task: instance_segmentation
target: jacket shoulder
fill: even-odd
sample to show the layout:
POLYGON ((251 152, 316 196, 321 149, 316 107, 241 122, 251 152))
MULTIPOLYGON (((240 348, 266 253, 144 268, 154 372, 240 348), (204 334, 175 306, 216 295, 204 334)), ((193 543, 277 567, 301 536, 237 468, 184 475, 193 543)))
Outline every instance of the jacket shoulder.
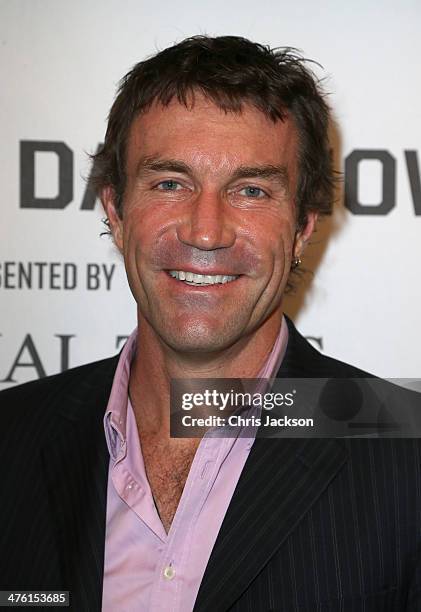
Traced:
POLYGON ((286 317, 289 337, 286 354, 280 370, 280 375, 287 371, 290 376, 323 378, 373 378, 374 375, 359 368, 336 359, 321 353, 308 342, 297 330, 291 320, 286 317))
POLYGON ((118 356, 109 358, 69 369, 64 372, 25 383, 0 391, 0 410, 3 424, 24 418, 26 421, 36 417, 47 418, 47 413, 53 409, 63 408, 69 398, 73 404, 82 402, 96 393, 109 393, 118 361, 118 356))

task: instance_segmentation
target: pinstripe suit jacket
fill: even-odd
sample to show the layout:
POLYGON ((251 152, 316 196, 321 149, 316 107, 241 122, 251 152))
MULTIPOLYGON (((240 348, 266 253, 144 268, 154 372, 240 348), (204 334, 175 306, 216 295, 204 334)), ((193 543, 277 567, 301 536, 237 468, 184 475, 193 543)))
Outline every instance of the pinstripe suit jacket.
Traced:
MULTIPOLYGON (((418 440, 393 439, 257 439, 250 453, 222 525, 198 593, 194 612, 354 612, 421 611, 421 581, 420 560, 421 504, 420 445, 418 440)), ((118 358, 112 358, 1 392, 0 501, 0 589, 60 589, 71 590, 71 609, 80 612, 95 612, 101 610, 105 531, 108 455, 102 422, 118 358)), ((300 377, 357 377, 363 372, 317 353, 289 322, 289 343, 279 376, 300 377)))

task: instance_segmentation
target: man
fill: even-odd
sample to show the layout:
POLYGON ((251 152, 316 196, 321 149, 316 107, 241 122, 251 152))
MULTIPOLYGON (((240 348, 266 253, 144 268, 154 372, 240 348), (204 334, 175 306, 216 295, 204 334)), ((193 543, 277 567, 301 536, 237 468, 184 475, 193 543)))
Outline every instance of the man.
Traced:
POLYGON ((170 381, 174 379, 223 378, 357 378, 365 373, 317 353, 282 314, 282 296, 316 224, 317 216, 331 211, 333 180, 327 135, 328 109, 311 72, 291 51, 273 51, 239 37, 193 37, 135 66, 123 81, 110 114, 104 146, 95 159, 95 179, 116 245, 123 255, 129 282, 138 307, 138 327, 118 357, 92 364, 2 393, 3 465, 2 492, 1 589, 70 590, 72 610, 134 611, 139 610, 367 611, 421 609, 421 586, 419 570, 420 498, 419 444, 416 440, 258 439, 239 436, 231 438, 170 438, 170 381))

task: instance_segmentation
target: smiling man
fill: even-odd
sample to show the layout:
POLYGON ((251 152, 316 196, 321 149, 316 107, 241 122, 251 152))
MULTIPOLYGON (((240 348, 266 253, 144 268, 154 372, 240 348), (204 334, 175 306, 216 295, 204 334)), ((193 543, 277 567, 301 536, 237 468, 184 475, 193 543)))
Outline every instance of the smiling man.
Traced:
MULTIPOLYGON (((419 446, 416 440, 259 439, 255 431, 247 436, 182 438, 170 437, 170 386, 172 379, 306 378, 353 379, 365 376, 362 371, 317 353, 283 314, 283 296, 319 216, 331 212, 334 181, 327 135, 328 109, 316 80, 304 61, 289 50, 273 50, 238 37, 198 37, 186 40, 136 65, 123 80, 111 111, 104 145, 95 158, 94 177, 116 247, 123 255, 130 287, 137 303, 138 325, 119 356, 2 393, 5 464, 13 466, 2 480, 3 524, 8 527, 0 542, 2 589, 69 589, 72 609, 79 611, 256 611, 417 610, 421 604, 418 559, 420 494, 419 446)), ((340 406, 347 393, 339 388, 333 399, 340 406)))

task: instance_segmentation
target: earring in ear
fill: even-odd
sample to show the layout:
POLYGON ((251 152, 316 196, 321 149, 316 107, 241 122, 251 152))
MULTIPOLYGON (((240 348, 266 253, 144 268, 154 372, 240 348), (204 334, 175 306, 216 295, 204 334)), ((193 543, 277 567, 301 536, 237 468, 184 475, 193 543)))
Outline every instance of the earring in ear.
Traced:
POLYGON ((301 257, 295 256, 292 263, 292 268, 294 269, 298 267, 302 262, 300 258, 301 257))

